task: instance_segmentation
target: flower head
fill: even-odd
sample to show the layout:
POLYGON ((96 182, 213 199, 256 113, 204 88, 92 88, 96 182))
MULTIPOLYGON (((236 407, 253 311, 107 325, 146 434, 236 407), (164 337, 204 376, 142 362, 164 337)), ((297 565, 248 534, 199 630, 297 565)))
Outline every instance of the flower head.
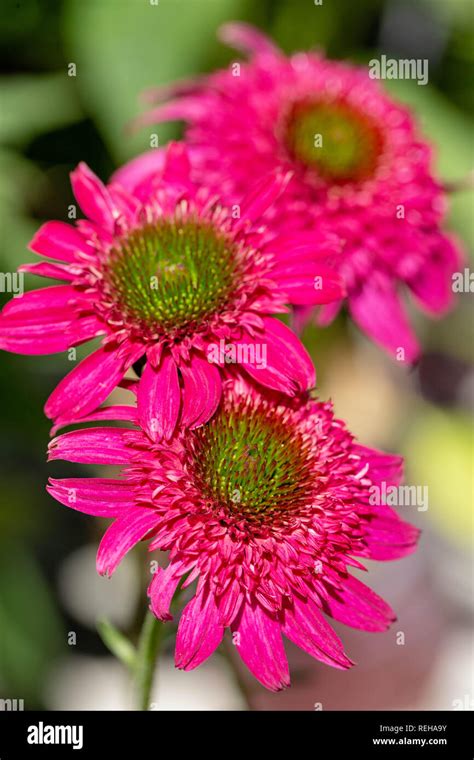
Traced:
MULTIPOLYGON (((459 267, 460 253, 453 240, 440 230, 446 204, 442 186, 431 173, 431 147, 419 137, 413 118, 407 110, 392 100, 362 67, 328 60, 315 51, 287 57, 262 34, 244 24, 228 24, 221 29, 221 39, 250 54, 250 63, 240 63, 189 84, 150 93, 152 99, 168 101, 144 115, 142 122, 182 119, 188 122, 186 140, 198 150, 200 168, 210 185, 217 186, 229 197, 238 196, 246 186, 249 168, 255 178, 275 169, 293 172, 287 189, 270 211, 272 226, 308 230, 323 225, 342 242, 342 251, 330 257, 328 262, 342 275, 348 291, 348 309, 354 320, 368 335, 400 360, 414 361, 420 350, 401 301, 401 286, 410 292, 419 306, 432 315, 444 313, 452 302, 452 273, 459 267)), ((320 308, 318 318, 321 325, 333 320, 342 302, 320 308)), ((140 163, 141 173, 150 172, 146 155, 140 163)), ((297 307, 300 318, 314 310, 297 307)))
MULTIPOLYGON (((51 479, 48 491, 61 503, 88 514, 115 519, 100 543, 97 560, 98 572, 111 575, 124 555, 140 540, 147 539, 150 550, 170 551, 168 566, 158 568, 148 588, 152 612, 161 620, 170 620, 170 605, 178 586, 195 588, 180 617, 176 646, 176 666, 188 670, 195 668, 214 652, 229 626, 239 654, 255 677, 268 688, 276 691, 290 684, 282 634, 318 660, 344 670, 352 665, 325 615, 366 631, 384 631, 395 618, 388 604, 347 571, 349 567, 364 568, 357 558, 388 560, 405 556, 415 549, 418 531, 398 517, 392 509, 373 496, 374 486, 383 492, 382 482, 394 487, 401 478, 401 459, 359 445, 340 420, 336 419, 331 406, 301 392, 292 398, 275 392, 264 392, 242 379, 226 379, 221 402, 213 418, 196 430, 179 429, 170 441, 154 441, 141 428, 95 428, 68 432, 50 443, 50 458, 78 462, 121 465, 121 479, 51 479)), ((88 418, 115 417, 136 423, 135 408, 109 408, 88 418)))
MULTIPOLYGON (((45 405, 46 414, 57 422, 84 416, 100 405, 134 364, 141 373, 138 389, 139 420, 152 437, 170 437, 178 423, 192 428, 208 420, 218 405, 228 357, 210 357, 210 348, 231 343, 240 368, 264 385, 293 395, 315 379, 309 355, 291 331, 269 315, 286 311, 285 302, 322 303, 341 297, 340 279, 325 266, 314 262, 314 255, 325 256, 333 244, 323 233, 274 235, 259 219, 283 190, 289 177, 277 172, 260 180, 235 206, 225 208, 214 191, 194 183, 189 155, 183 145, 173 144, 165 151, 156 152, 154 176, 128 192, 118 181, 106 186, 82 163, 72 174, 72 185, 78 202, 87 217, 73 226, 58 221, 43 225, 31 242, 32 251, 55 260, 24 266, 22 270, 62 280, 68 283, 30 292, 6 305, 0 318, 0 347, 13 352, 38 354, 62 351, 100 335, 102 346, 79 364, 59 384, 45 405), (288 258, 292 245, 303 253, 297 267, 288 258), (255 362, 255 349, 264 346, 264 361, 255 362)), ((126 173, 135 171, 133 162, 126 173)))

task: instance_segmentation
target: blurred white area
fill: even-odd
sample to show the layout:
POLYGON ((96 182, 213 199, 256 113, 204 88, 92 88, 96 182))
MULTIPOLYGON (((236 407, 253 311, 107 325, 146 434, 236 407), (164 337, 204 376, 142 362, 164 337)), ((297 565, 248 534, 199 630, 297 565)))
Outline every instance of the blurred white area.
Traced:
POLYGON ((436 665, 427 684, 425 689, 419 699, 418 709, 427 710, 474 710, 474 642, 472 628, 459 627, 453 630, 447 638, 443 641, 436 665))
POLYGON ((62 602, 70 614, 85 626, 96 629, 97 620, 104 617, 118 627, 126 627, 132 622, 138 599, 140 584, 139 572, 136 560, 132 555, 126 556, 112 578, 105 578, 98 575, 95 564, 96 548, 91 545, 85 545, 69 555, 63 563, 58 574, 59 594, 62 602))
MULTIPOLYGON (((44 695, 46 708, 53 710, 124 710, 133 708, 133 684, 124 667, 111 658, 96 658, 73 655, 58 664, 51 674, 44 695)), ((216 655, 191 673, 175 669, 172 657, 166 656, 160 660, 155 679, 156 686, 152 694, 151 705, 152 710, 243 710, 246 706, 235 684, 233 674, 223 657, 216 655)))

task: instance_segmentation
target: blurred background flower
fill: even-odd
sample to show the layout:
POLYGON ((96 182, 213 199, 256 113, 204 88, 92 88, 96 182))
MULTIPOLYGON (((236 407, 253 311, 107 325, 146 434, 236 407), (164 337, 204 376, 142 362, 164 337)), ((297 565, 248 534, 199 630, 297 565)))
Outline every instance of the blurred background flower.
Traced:
MULTIPOLYGON (((236 19, 253 23, 269 33, 286 52, 314 46, 325 48, 329 56, 365 63, 377 56, 429 59, 429 82, 425 87, 408 80, 386 80, 387 89, 416 112, 425 133, 435 143, 438 174, 448 183, 458 183, 472 168, 474 27, 469 0, 359 0, 356 8, 346 0, 325 0, 321 6, 309 0, 120 0, 4 0, 0 42, 2 119, 0 123, 0 270, 6 274, 25 261, 25 247, 42 220, 67 218, 72 199, 68 173, 84 159, 103 180, 123 161, 152 146, 180 136, 180 124, 162 125, 130 134, 125 127, 141 110, 137 97, 144 89, 232 63, 235 55, 215 40, 219 24, 236 19)), ((371 586, 399 612, 399 619, 388 633, 375 635, 344 629, 347 654, 360 664, 348 673, 324 667, 289 645, 293 687, 283 694, 269 694, 255 682, 247 684, 247 695, 253 709, 470 709, 474 706, 472 629, 473 443, 472 415, 474 392, 472 293, 461 293, 457 309, 439 324, 412 314, 425 353, 413 371, 387 358, 341 316, 328 330, 307 327, 304 337, 317 362, 320 394, 334 399, 336 410, 364 444, 402 453, 407 459, 406 482, 428 488, 428 510, 402 505, 401 515, 424 530, 418 553, 406 560, 371 567, 371 586)), ((43 490, 48 474, 58 477, 87 475, 92 469, 64 463, 44 464, 49 427, 41 408, 56 382, 72 367, 69 353, 39 358, 2 354, 0 381, 3 402, 0 534, 0 698, 24 698, 26 708, 126 708, 129 703, 127 676, 102 644, 93 622, 100 609, 127 634, 135 635, 143 613, 148 566, 143 553, 132 555, 112 580, 96 577, 92 557, 103 526, 57 505, 43 490)), ((175 672, 167 653, 157 678, 156 709, 238 709, 246 707, 224 658, 216 658, 198 673, 175 672)), ((473 251, 473 192, 465 189, 452 194, 449 226, 473 251)), ((170 625, 165 652, 172 652, 173 629, 170 625)), ((27 288, 45 284, 27 274, 27 288)), ((2 306, 10 295, 1 292, 2 306)), ((86 354, 78 348, 76 361, 86 354)))

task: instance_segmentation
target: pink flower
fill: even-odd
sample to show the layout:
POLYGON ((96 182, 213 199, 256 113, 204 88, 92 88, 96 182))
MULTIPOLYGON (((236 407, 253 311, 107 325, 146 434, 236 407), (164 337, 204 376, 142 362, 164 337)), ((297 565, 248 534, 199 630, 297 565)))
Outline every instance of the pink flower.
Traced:
MULTIPOLYGON (((325 303, 342 295, 340 279, 313 257, 326 256, 331 243, 320 233, 271 234, 259 219, 283 190, 289 177, 277 172, 260 180, 233 208, 223 208, 216 193, 194 183, 188 153, 182 144, 172 144, 166 152, 156 152, 154 175, 130 192, 116 182, 106 186, 82 163, 70 176, 77 201, 88 218, 71 226, 62 222, 49 222, 42 226, 31 242, 32 251, 57 261, 46 261, 21 267, 25 271, 62 280, 68 283, 30 292, 7 303, 0 317, 0 348, 24 354, 45 354, 63 351, 99 335, 103 336, 100 348, 79 363, 59 384, 46 403, 45 413, 57 422, 83 416, 99 406, 133 365, 143 368, 138 388, 138 411, 140 422, 151 437, 170 437, 178 423, 194 428, 207 420, 218 406, 227 359, 209 361, 209 349, 229 344, 241 351, 240 367, 264 386, 293 394, 315 381, 310 357, 290 329, 269 315, 285 311, 290 300, 303 304, 325 303), (264 347, 265 362, 255 363, 252 351, 264 347), (302 253, 297 265, 291 258, 291 247, 302 253)), ((123 171, 133 175, 134 165, 123 171)))
MULTIPOLYGON (((286 230, 308 230, 324 225, 343 242, 342 253, 331 256, 331 264, 342 275, 348 290, 348 310, 359 327, 399 360, 414 361, 419 353, 418 343, 410 325, 401 298, 401 290, 407 289, 420 307, 433 316, 442 314, 452 305, 452 273, 459 267, 460 253, 453 240, 439 229, 445 213, 445 198, 441 184, 432 176, 430 146, 418 136, 412 115, 386 95, 378 83, 370 78, 366 68, 328 60, 319 53, 297 53, 288 58, 262 34, 248 25, 236 23, 221 28, 221 39, 250 54, 250 63, 231 63, 230 68, 192 82, 149 93, 154 101, 167 100, 139 120, 143 123, 180 119, 187 121, 186 140, 198 150, 199 163, 207 181, 231 198, 239 195, 247 185, 249 170, 255 178, 275 169, 294 172, 287 189, 271 210, 272 224, 286 230)), ((320 325, 332 321, 342 302, 323 307, 317 316, 320 325)), ((297 307, 298 317, 306 318, 313 309, 297 307)), ((141 159, 141 172, 147 172, 147 156, 141 159)))
MULTIPOLYGON (((119 427, 75 430, 52 440, 49 459, 122 466, 120 479, 50 479, 49 493, 61 503, 87 514, 115 519, 101 541, 97 558, 98 573, 111 575, 125 554, 139 541, 148 540, 150 550, 169 551, 168 564, 155 572, 148 590, 152 612, 161 620, 171 620, 170 604, 181 581, 189 599, 180 617, 176 645, 176 666, 190 671, 212 655, 229 626, 239 655, 256 678, 269 689, 278 690, 290 684, 282 634, 318 660, 342 670, 352 666, 340 640, 326 620, 325 615, 365 631, 384 631, 396 617, 388 605, 347 570, 352 567, 364 569, 358 558, 384 561, 402 557, 414 551, 419 532, 383 503, 384 495, 401 481, 402 459, 358 445, 341 421, 335 418, 330 404, 312 399, 307 393, 290 397, 270 391, 262 393, 242 379, 226 379, 220 407, 210 421, 196 430, 179 429, 169 442, 153 441, 143 429, 119 427)), ((118 407, 101 410, 81 421, 118 418, 137 423, 135 408, 118 407)))

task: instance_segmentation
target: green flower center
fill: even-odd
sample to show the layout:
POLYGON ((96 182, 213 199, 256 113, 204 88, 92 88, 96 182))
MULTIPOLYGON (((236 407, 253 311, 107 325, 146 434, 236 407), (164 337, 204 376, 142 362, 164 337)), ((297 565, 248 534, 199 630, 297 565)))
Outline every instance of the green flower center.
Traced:
POLYGON ((253 407, 243 402, 230 409, 219 411, 210 422, 192 433, 192 460, 191 467, 195 480, 205 496, 215 504, 227 507, 231 512, 249 518, 267 519, 276 513, 289 510, 305 502, 311 490, 312 476, 308 441, 304 441, 293 425, 281 417, 276 408, 269 404, 253 407))
POLYGON ((320 176, 333 183, 341 183, 361 181, 372 176, 376 168, 382 145, 381 135, 378 129, 369 118, 344 103, 305 102, 294 105, 286 126, 286 145, 292 156, 307 167, 315 169, 320 176))
POLYGON ((174 329, 190 328, 193 324, 200 323, 226 304, 235 287, 239 268, 235 244, 210 223, 197 219, 163 219, 131 232, 117 241, 110 253, 105 277, 108 294, 119 307, 123 317, 151 329, 164 332, 174 329))

